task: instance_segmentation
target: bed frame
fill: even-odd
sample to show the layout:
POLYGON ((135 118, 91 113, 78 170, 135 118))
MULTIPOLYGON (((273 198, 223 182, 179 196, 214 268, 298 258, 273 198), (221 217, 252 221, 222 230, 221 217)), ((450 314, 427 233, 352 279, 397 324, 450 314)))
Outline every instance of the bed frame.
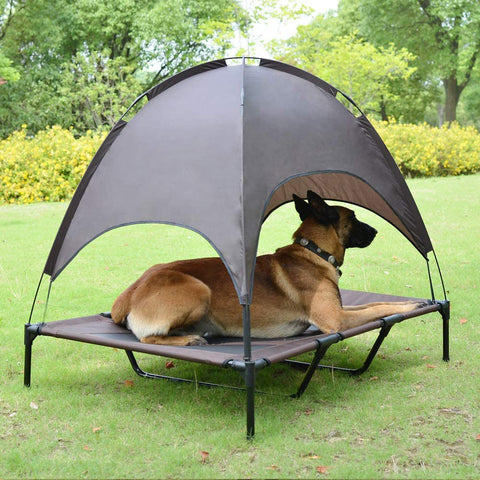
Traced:
MULTIPOLYGON (((207 346, 191 346, 187 347, 143 344, 128 329, 114 323, 109 314, 100 314, 63 320, 25 325, 25 353, 24 386, 31 386, 32 345, 37 336, 48 336, 106 346, 124 350, 134 371, 142 377, 152 379, 165 379, 178 382, 194 382, 191 380, 146 372, 138 365, 134 352, 138 352, 218 366, 240 372, 244 379, 246 395, 247 429, 247 438, 253 438, 255 431, 254 402, 256 372, 276 363, 283 362, 295 368, 303 370, 305 374, 297 390, 290 395, 298 399, 305 391, 315 371, 321 368, 344 371, 352 375, 360 375, 369 368, 384 340, 394 325, 408 319, 419 317, 434 312, 439 312, 442 318, 443 338, 443 361, 449 361, 449 328, 450 306, 448 300, 423 300, 425 306, 404 314, 395 314, 369 323, 362 326, 335 333, 323 333, 312 327, 300 336, 274 339, 251 339, 251 357, 248 361, 244 360, 244 349, 243 340, 238 338, 211 338, 207 346), (378 335, 363 364, 355 369, 321 365, 320 362, 331 345, 347 339, 374 330, 378 330, 378 335), (301 362, 291 358, 310 351, 314 352, 311 362, 301 362)), ((392 301, 419 300, 412 298, 347 290, 341 290, 343 304, 351 306, 380 301, 392 301)), ((214 386, 241 389, 237 387, 195 381, 197 385, 214 386)))

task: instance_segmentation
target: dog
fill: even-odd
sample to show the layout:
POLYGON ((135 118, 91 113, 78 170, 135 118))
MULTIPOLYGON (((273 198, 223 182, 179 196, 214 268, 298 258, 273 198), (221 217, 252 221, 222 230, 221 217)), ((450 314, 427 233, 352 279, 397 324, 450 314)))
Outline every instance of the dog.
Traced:
MULTIPOLYGON (((378 232, 372 227, 359 221, 352 210, 341 206, 330 206, 315 192, 307 191, 307 202, 294 194, 293 198, 302 223, 293 235, 294 243, 278 249, 274 253, 257 257, 254 279, 253 298, 250 308, 251 320, 251 336, 258 338, 290 337, 301 334, 312 324, 325 333, 343 331, 397 313, 404 313, 421 306, 415 302, 395 303, 381 302, 352 307, 342 306, 338 283, 346 249, 356 247, 363 248, 369 246, 378 232)), ((118 296, 111 309, 111 315, 115 323, 127 326, 141 342, 152 344, 190 346, 207 344, 208 336, 243 337, 242 309, 228 273, 220 258, 203 258, 156 265, 147 270, 139 279, 118 296)))

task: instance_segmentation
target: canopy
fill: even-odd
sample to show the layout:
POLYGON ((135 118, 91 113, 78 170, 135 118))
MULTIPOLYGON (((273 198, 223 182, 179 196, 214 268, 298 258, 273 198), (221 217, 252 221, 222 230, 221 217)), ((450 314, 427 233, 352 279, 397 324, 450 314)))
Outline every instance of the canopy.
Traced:
POLYGON ((326 82, 302 70, 276 61, 260 59, 254 65, 242 59, 241 64, 231 64, 224 59, 206 63, 180 73, 149 90, 135 102, 146 96, 148 102, 130 121, 120 120, 109 134, 91 162, 72 199, 51 250, 44 270, 53 280, 85 245, 106 231, 129 224, 159 222, 187 227, 203 235, 218 252, 231 276, 241 304, 250 305, 258 240, 262 223, 273 210, 292 199, 293 193, 305 199, 307 190, 313 190, 326 199, 349 202, 371 210, 391 223, 426 257, 432 246, 423 222, 412 196, 395 162, 377 133, 364 115, 355 116, 336 97, 339 92, 326 82))

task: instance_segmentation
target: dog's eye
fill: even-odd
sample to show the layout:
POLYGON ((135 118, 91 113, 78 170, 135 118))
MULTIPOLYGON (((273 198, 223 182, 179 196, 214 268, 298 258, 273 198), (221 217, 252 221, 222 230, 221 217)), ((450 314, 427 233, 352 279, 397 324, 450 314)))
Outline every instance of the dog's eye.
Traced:
POLYGON ((349 230, 355 223, 356 219, 354 214, 353 213, 347 217, 342 223, 342 228, 346 230, 349 230))

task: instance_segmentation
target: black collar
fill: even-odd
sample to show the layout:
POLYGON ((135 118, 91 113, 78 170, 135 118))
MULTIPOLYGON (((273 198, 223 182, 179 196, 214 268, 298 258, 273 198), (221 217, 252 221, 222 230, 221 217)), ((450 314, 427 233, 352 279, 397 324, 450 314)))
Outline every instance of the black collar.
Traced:
POLYGON ((333 255, 323 250, 319 247, 314 242, 302 237, 296 237, 294 242, 309 250, 329 263, 334 266, 337 270, 339 277, 343 273, 339 270, 340 265, 333 255))

